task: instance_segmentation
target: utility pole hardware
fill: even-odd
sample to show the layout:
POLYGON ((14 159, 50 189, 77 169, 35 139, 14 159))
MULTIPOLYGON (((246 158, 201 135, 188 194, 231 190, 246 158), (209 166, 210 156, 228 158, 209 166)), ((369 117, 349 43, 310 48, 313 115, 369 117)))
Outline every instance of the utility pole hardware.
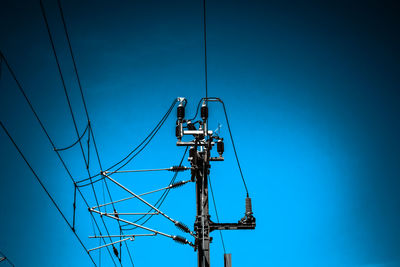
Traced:
MULTIPOLYGON (((210 267, 210 243, 212 242, 211 231, 220 230, 222 244, 224 251, 224 267, 232 267, 231 254, 225 252, 225 248, 221 230, 247 230, 255 229, 256 225, 252 210, 252 204, 236 151, 224 103, 220 98, 208 97, 207 73, 206 0, 203 0, 204 21, 204 56, 205 78, 205 98, 201 99, 196 109, 196 114, 193 119, 185 119, 186 98, 180 97, 175 99, 166 113, 150 133, 134 148, 123 158, 108 168, 103 168, 96 143, 94 134, 78 72, 60 0, 57 1, 82 101, 87 121, 85 129, 81 132, 73 111, 67 86, 63 73, 46 13, 42 0, 39 0, 40 6, 60 78, 76 133, 76 140, 69 146, 58 148, 43 123, 10 65, 0 50, 0 68, 3 63, 7 68, 60 161, 74 186, 73 207, 72 221, 68 219, 20 149, 1 120, 0 126, 8 137, 47 195, 95 266, 98 266, 93 254, 98 252, 100 265, 102 257, 101 251, 105 250, 114 266, 123 265, 122 254, 124 244, 131 264, 135 266, 127 242, 134 241, 138 237, 151 237, 160 236, 194 248, 198 255, 198 267, 210 267), (244 217, 235 223, 220 223, 214 198, 209 174, 212 161, 224 161, 224 139, 208 128, 208 105, 211 101, 222 104, 235 156, 246 193, 244 217), (168 168, 130 170, 124 169, 151 141, 166 121, 178 102, 176 128, 177 146, 187 147, 179 164, 168 168), (195 183, 196 199, 196 215, 193 230, 182 222, 173 218, 163 211, 161 206, 171 190, 179 188, 190 183, 195 183), (175 173, 167 186, 146 192, 136 193, 117 179, 121 174, 152 172, 169 171, 175 173), (77 205, 77 197, 82 199, 85 206, 89 212, 93 227, 93 235, 89 237, 96 246, 88 249, 77 233, 76 217, 77 205), (72 175, 62 156, 62 152, 70 149, 79 144, 87 177, 78 179, 72 175), (180 235, 170 234, 144 225, 154 216, 159 216, 172 223, 190 239, 180 235), (138 212, 123 211, 120 203, 135 200, 148 207, 138 212), (91 146, 95 149, 98 164, 99 172, 95 174, 91 174, 90 153, 91 146), (113 199, 108 183, 128 196, 117 200, 113 199), (212 221, 209 212, 209 187, 216 214, 217 222, 212 221), (190 171, 191 175, 190 180, 176 181, 178 172, 190 171), (154 204, 146 200, 147 196, 158 192, 163 193, 154 204), (89 188, 93 194, 90 202, 83 192, 83 188, 89 188), (181 166, 188 150, 190 167, 181 166), (103 187, 103 199, 99 198, 96 192, 100 185, 103 187), (117 222, 112 229, 107 225, 106 220, 113 220, 117 222), (217 155, 211 156, 211 150, 216 145, 217 155), (129 232, 136 229, 142 231, 137 233, 129 232), (87 149, 83 144, 87 138, 87 149), (187 137, 192 137, 188 141, 182 140, 187 137), (108 194, 108 200, 105 195, 105 189, 108 194), (196 121, 199 110, 200 118, 196 121), (99 245, 93 241, 99 240, 99 245), (97 221, 95 215, 100 218, 97 221)), ((0 252, 0 262, 6 261, 14 266, 10 259, 0 252)))
MULTIPOLYGON (((196 183, 196 219, 194 225, 195 240, 194 247, 198 254, 198 267, 210 267, 210 244, 212 240, 210 233, 215 230, 234 230, 255 229, 256 225, 252 210, 251 198, 247 195, 245 203, 246 210, 245 216, 236 223, 215 223, 210 219, 209 210, 208 185, 208 176, 210 172, 210 162, 215 161, 223 161, 224 145, 223 139, 208 129, 208 102, 223 102, 217 98, 202 98, 203 103, 200 110, 201 120, 194 122, 190 120, 185 120, 185 107, 187 102, 185 98, 177 98, 180 103, 177 109, 176 136, 178 140, 176 146, 189 146, 189 160, 191 164, 191 180, 196 183), (213 158, 211 155, 211 150, 216 143, 218 156, 213 158), (183 137, 187 135, 195 138, 188 142, 182 141, 183 137)), ((225 266, 231 266, 231 254, 224 254, 225 266)))

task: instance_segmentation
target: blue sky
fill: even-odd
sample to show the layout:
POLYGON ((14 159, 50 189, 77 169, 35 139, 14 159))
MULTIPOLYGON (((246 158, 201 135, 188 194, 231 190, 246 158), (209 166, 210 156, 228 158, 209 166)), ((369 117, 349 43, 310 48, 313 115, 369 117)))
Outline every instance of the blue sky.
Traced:
MULTIPOLYGON (((233 266, 400 266, 400 199, 398 191, 400 187, 399 97, 399 7, 388 1, 209 1, 207 11, 208 77, 209 95, 221 97, 225 102, 242 167, 252 197, 257 226, 255 231, 224 231, 227 252, 232 253, 233 266)), ((176 96, 188 98, 187 114, 192 114, 200 98, 204 96, 204 54, 202 25, 202 1, 84 1, 63 1, 64 11, 102 163, 107 167, 118 161, 140 142, 162 117, 176 96)), ((0 250, 18 266, 90 266, 90 260, 5 135, 0 133, 0 250)), ((38 1, 3 1, 0 10, 0 46, 58 147, 70 145, 76 137, 42 17, 38 1)), ((72 221, 73 186, 3 63, 0 84, 0 117, 67 217, 72 221)), ((243 216, 245 194, 231 146, 226 142, 225 162, 213 162, 211 175, 220 221, 235 222, 243 216)), ((169 239, 158 237, 140 237, 128 243, 136 266, 196 266, 196 254, 190 247, 180 245, 169 239)), ((184 149, 175 146, 175 110, 149 146, 126 169, 161 168, 179 164, 184 149)), ((80 132, 86 127, 85 116, 56 2, 48 0, 44 2, 80 132)), ((171 192, 161 210, 192 227, 195 217, 194 184, 189 184, 171 192)), ((168 172, 149 174, 119 174, 116 179, 138 193, 167 186, 172 174, 168 172)), ((98 242, 87 238, 93 232, 90 218, 82 200, 77 198, 77 233, 89 249, 98 246, 98 242)), ((87 176, 78 146, 62 154, 76 180, 87 176)), ((222 123, 221 136, 228 140, 227 126, 220 106, 213 103, 210 107, 211 129, 222 123)), ((212 266, 223 266, 223 252, 219 235, 214 231, 211 252, 212 266)), ((157 217, 148 222, 148 226, 170 234, 183 234, 167 220, 157 217)), ((141 212, 145 207, 135 200, 119 206, 120 212, 141 212)), ((114 199, 126 197, 126 193, 109 185, 114 199)), ((101 257, 102 266, 113 266, 104 250, 101 257)), ((92 152, 91 173, 99 173, 99 168, 92 152)), ((118 234, 115 222, 106 219, 113 235, 118 234)), ((91 204, 95 201, 89 187, 83 191, 91 204)), ((97 189, 100 201, 104 200, 100 183, 97 189)), ((123 250, 123 264, 129 267, 129 260, 123 250)), ((190 179, 189 174, 179 174, 178 180, 190 179)), ((157 195, 145 199, 155 202, 157 195)), ((99 253, 92 253, 98 262, 99 253)))

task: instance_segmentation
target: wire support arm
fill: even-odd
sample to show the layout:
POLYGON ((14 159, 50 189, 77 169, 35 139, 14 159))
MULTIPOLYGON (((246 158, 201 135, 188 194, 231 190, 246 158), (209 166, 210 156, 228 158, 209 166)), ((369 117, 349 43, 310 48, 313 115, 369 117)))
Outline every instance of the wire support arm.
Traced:
MULTIPOLYGON (((158 207, 156 208, 160 208, 167 197, 170 191, 169 189, 167 190, 165 190, 162 195, 157 201, 154 205, 158 207)), ((180 161, 179 166, 182 166, 182 163, 187 153, 188 149, 188 147, 187 146, 184 152, 180 161)), ((174 173, 173 177, 170 182, 170 184, 173 184, 175 181, 177 177, 178 173, 176 173, 178 172, 174 173)), ((145 219, 144 222, 140 223, 143 225, 149 221, 152 217, 152 215, 151 215, 145 219)), ((137 222, 141 220, 147 216, 145 215, 144 215, 134 222, 137 222)), ((129 228, 131 229, 125 229, 128 230, 132 230, 136 228, 134 227, 129 228)), ((150 212, 153 210, 151 209, 148 211, 150 212)))
POLYGON ((111 181, 129 193, 133 196, 134 196, 142 202, 153 209, 154 210, 159 213, 167 219, 174 223, 174 224, 178 222, 178 221, 173 219, 163 212, 145 200, 138 195, 133 192, 115 180, 103 172, 103 175, 106 177, 111 181))
POLYGON ((107 213, 106 211, 106 214, 117 216, 122 215, 158 215, 160 214, 156 212, 154 213, 143 213, 145 212, 139 213, 117 213, 119 212, 115 213, 107 213))
MULTIPOLYGON (((134 170, 110 171, 104 171, 105 174, 111 175, 115 173, 131 173, 144 172, 163 171, 181 172, 184 171, 193 169, 191 167, 181 166, 171 166, 173 167, 166 168, 154 169, 134 170)), ((79 187, 83 187, 92 184, 90 183, 95 183, 104 179, 104 177, 102 177, 94 181, 81 185, 81 183, 86 182, 97 176, 101 175, 101 173, 98 174, 90 177, 82 179, 76 182, 77 183, 79 187)))
POLYGON ((158 235, 155 233, 151 233, 153 234, 142 234, 126 235, 115 235, 99 236, 89 236, 89 238, 113 238, 128 237, 132 237, 134 238, 138 236, 154 236, 158 235))
POLYGON ((106 174, 115 173, 126 173, 143 172, 161 171, 170 171, 177 172, 181 171, 190 170, 191 168, 192 167, 178 166, 175 166, 167 168, 153 169, 135 170, 127 170, 117 171, 111 172, 105 171, 106 174))
POLYGON ((97 247, 90 249, 87 251, 89 252, 99 249, 109 246, 122 242, 130 240, 130 241, 134 241, 134 237, 130 237, 123 239, 113 242, 97 247))
POLYGON ((92 209, 89 209, 89 211, 94 212, 102 216, 105 216, 110 218, 113 219, 123 222, 127 224, 133 225, 145 230, 161 235, 167 237, 172 238, 172 235, 167 234, 150 228, 143 226, 139 224, 134 223, 118 217, 110 215, 106 213, 100 212, 96 210, 92 209))
MULTIPOLYGON (((89 209, 89 211, 94 212, 101 215, 101 216, 105 216, 110 218, 113 219, 132 225, 145 230, 167 237, 179 242, 181 237, 167 234, 150 228, 143 226, 139 224, 134 223, 118 217, 110 215, 109 214, 97 211, 98 210, 89 209), (176 240, 177 239, 179 240, 176 240)), ((193 245, 193 244, 185 239, 189 245, 193 245)), ((186 243, 185 241, 184 243, 186 243)))
MULTIPOLYGON (((133 196, 122 199, 107 203, 97 206, 93 207, 93 209, 95 209, 121 202, 132 199, 137 198, 137 196, 141 196, 147 195, 153 193, 174 188, 179 187, 187 183, 192 182, 191 180, 187 180, 185 181, 181 181, 174 183, 170 184, 169 186, 151 191, 137 195, 136 197, 134 194, 133 196)), ((155 215, 161 213, 157 212, 153 214, 155 215)), ((150 216, 150 212, 145 214, 149 214, 150 216)))

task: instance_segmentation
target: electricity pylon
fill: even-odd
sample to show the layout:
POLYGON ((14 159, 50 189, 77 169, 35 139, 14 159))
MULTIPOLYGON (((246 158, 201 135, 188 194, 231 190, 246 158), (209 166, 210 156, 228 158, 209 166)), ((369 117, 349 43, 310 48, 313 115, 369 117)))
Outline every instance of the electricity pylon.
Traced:
MULTIPOLYGON (((185 98, 179 98, 180 103, 177 109, 177 121, 176 128, 177 146, 189 146, 189 160, 191 164, 191 180, 196 183, 196 219, 194 224, 195 242, 194 247, 198 252, 198 267, 210 267, 210 244, 212 240, 210 233, 215 230, 230 230, 255 229, 255 218, 252 212, 251 200, 247 194, 246 200, 246 209, 245 216, 236 223, 216 223, 210 220, 209 209, 208 186, 208 179, 210 164, 213 161, 223 161, 224 144, 223 139, 208 129, 208 109, 207 102, 214 101, 220 101, 219 99, 211 98, 204 98, 201 110, 201 120, 194 122, 190 120, 185 120, 185 107, 187 102, 185 98), (216 143, 218 156, 213 158, 211 155, 211 150, 216 143), (186 134, 195 138, 190 141, 181 141, 186 134)), ((225 256, 225 267, 231 267, 230 253, 225 256)))

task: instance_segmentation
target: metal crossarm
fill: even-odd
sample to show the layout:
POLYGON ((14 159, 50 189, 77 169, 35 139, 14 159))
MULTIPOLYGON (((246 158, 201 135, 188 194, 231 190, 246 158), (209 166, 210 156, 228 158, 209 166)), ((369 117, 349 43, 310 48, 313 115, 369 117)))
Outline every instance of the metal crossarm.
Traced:
POLYGON ((215 223, 211 222, 210 225, 210 232, 216 230, 251 230, 255 229, 256 226, 255 222, 251 223, 228 223, 215 223))

